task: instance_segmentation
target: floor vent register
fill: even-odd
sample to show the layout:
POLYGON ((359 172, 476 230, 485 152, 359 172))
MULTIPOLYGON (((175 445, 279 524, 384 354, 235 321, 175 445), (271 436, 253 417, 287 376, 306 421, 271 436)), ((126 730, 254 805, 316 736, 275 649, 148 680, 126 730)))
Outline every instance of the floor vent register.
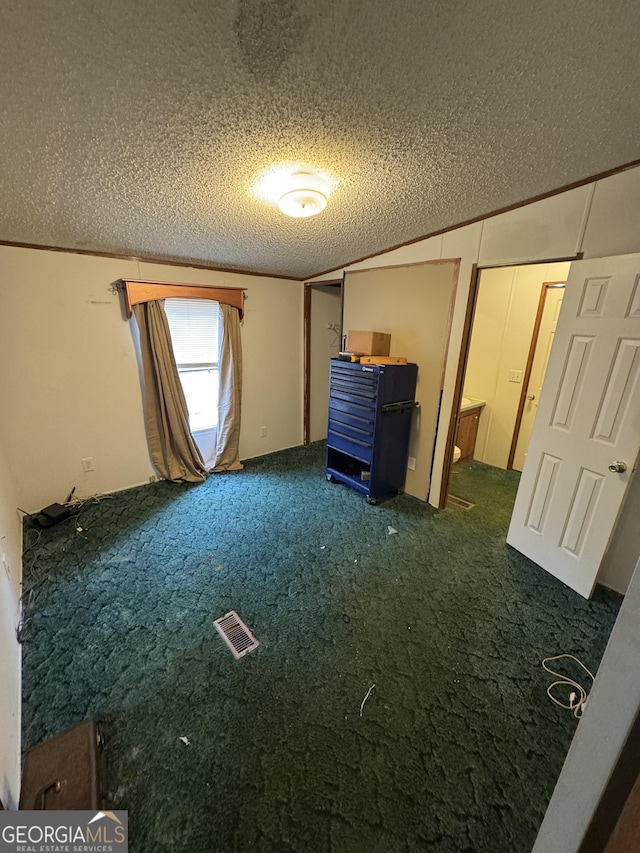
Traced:
POLYGON ((468 510, 472 509, 475 505, 475 504, 449 494, 447 497, 447 506, 453 506, 468 510))
POLYGON ((236 612, 232 610, 219 619, 214 622, 215 627, 237 660, 258 647, 259 642, 240 618, 236 612))

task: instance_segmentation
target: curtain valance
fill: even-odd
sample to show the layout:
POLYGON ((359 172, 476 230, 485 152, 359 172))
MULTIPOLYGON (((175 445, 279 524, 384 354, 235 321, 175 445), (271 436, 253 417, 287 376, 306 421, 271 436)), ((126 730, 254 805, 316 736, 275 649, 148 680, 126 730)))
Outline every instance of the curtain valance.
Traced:
POLYGON ((210 299, 238 309, 240 321, 243 317, 245 288, 223 287, 166 282, 159 282, 144 280, 134 280, 122 279, 126 314, 127 318, 131 318, 133 306, 137 304, 169 298, 179 298, 210 299))

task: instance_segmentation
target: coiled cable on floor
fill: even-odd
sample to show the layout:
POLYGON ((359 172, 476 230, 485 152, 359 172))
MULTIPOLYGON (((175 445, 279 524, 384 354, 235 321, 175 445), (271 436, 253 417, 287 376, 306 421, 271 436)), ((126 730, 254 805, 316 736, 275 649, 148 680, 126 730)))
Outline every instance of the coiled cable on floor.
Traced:
MULTIPOLYGON (((22 593, 19 600, 17 623, 15 631, 18 643, 22 644, 31 639, 33 634, 33 619, 31 614, 34 608, 35 596, 35 590, 44 580, 48 571, 47 567, 40 567, 37 550, 43 533, 42 528, 38 526, 37 513, 29 513, 20 508, 16 508, 27 519, 30 526, 26 526, 24 530, 23 547, 23 570, 22 593)), ((87 540, 86 536, 82 535, 84 529, 80 524, 80 517, 90 507, 112 498, 110 494, 97 494, 83 499, 74 497, 75 487, 68 496, 65 506, 69 507, 72 511, 62 522, 73 520, 75 531, 82 539, 87 540)))
POLYGON ((570 654, 562 654, 545 658, 542 662, 543 668, 549 673, 557 678, 547 689, 547 695, 557 705, 572 712, 577 719, 581 718, 595 678, 589 669, 576 657, 570 654), (587 690, 577 681, 566 675, 551 668, 548 664, 563 659, 568 659, 574 661, 584 670, 591 680, 591 684, 587 690), (568 704, 552 693, 559 688, 569 688, 571 691, 568 698, 568 704))

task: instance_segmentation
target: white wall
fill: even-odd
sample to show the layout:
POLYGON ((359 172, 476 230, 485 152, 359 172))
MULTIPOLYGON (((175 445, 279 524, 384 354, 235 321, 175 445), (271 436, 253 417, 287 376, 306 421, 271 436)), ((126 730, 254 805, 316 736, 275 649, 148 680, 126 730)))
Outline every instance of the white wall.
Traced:
POLYGON ((0 431, 0 797, 6 808, 17 808, 20 780, 21 672, 21 650, 16 640, 15 631, 18 619, 19 586, 21 574, 21 528, 16 509, 15 489, 8 468, 0 431))
POLYGON ((337 356, 340 349, 341 298, 340 287, 311 286, 310 375, 310 441, 317 441, 327 438, 329 380, 329 360, 337 356), (336 332, 327 326, 338 328, 336 332))
POLYGON ((580 247, 586 258, 634 253, 640 251, 639 217, 640 209, 640 167, 611 176, 595 184, 593 198, 585 224, 584 237, 580 247))
POLYGON ((464 396, 486 401, 480 417, 474 458, 487 464, 506 469, 523 384, 510 381, 510 370, 519 370, 524 374, 543 283, 566 281, 570 263, 557 263, 514 267, 491 268, 482 272, 480 280, 464 387, 464 396))
POLYGON ((458 276, 458 262, 436 261, 384 269, 356 270, 347 273, 344 286, 344 331, 367 329, 391 334, 391 355, 404 356, 419 365, 416 398, 421 407, 414 413, 408 454, 415 458, 415 470, 407 470, 405 489, 408 494, 426 501, 433 453, 433 439, 439 407, 452 301, 458 276))
POLYGON ((248 288, 242 332, 244 364, 243 416, 240 452, 243 459, 301 443, 302 422, 302 283, 154 264, 0 246, 0 363, 11 366, 0 374, 0 408, 5 446, 18 504, 29 512, 65 498, 75 484, 81 496, 120 489, 148 481, 153 473, 144 430, 140 377, 134 345, 133 321, 124 321, 119 295, 109 292, 111 283, 122 277, 248 288), (83 473, 80 459, 91 456, 95 461, 95 472, 83 473), (267 437, 260 438, 260 426, 267 426, 267 437))

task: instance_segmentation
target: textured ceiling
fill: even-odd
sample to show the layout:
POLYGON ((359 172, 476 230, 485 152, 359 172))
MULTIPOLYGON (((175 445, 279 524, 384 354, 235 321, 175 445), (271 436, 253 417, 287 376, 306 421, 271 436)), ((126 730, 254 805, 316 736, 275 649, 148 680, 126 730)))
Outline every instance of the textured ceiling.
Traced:
POLYGON ((640 158, 640 4, 635 0, 576 0, 572 3, 450 0, 341 0, 136 0, 13 0, 0 7, 0 240, 194 262, 304 278, 640 158), (291 220, 253 193, 253 184, 271 164, 314 166, 331 174, 334 188, 325 211, 314 219, 291 220))

